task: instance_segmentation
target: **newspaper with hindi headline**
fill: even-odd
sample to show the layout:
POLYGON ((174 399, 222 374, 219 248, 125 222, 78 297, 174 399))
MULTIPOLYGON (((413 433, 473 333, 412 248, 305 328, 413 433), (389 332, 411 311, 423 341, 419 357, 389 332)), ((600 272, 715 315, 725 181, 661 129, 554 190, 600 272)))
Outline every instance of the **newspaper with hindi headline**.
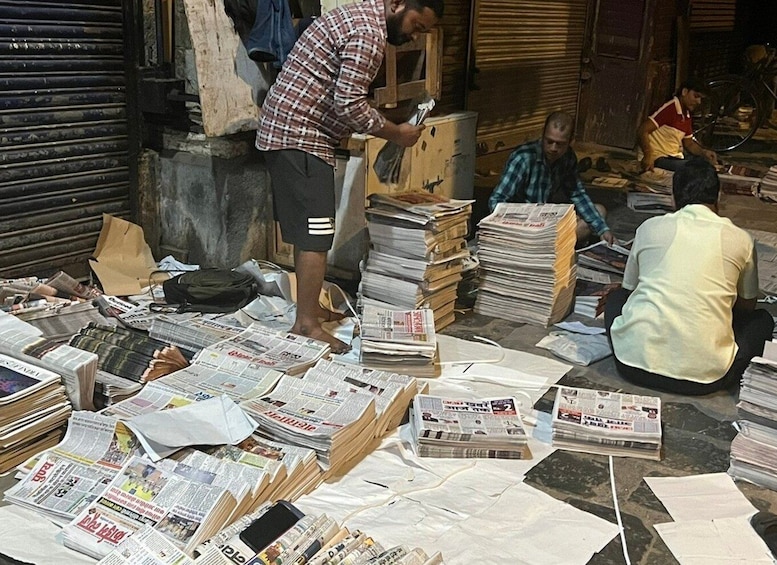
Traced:
POLYGON ((511 441, 526 439, 526 434, 521 419, 516 398, 510 397, 472 400, 456 399, 425 395, 416 395, 413 404, 413 414, 418 437, 462 441, 511 441))
POLYGON ((88 411, 79 411, 72 414, 63 440, 58 445, 35 456, 29 464, 35 463, 31 470, 21 480, 6 491, 5 498, 14 503, 41 513, 56 522, 63 524, 71 520, 94 498, 100 494, 111 479, 131 455, 137 452, 138 443, 126 427, 112 418, 88 411))
POLYGON ((225 488, 191 480, 139 456, 132 456, 112 479, 103 492, 79 513, 71 523, 64 527, 62 532, 64 545, 98 559, 105 557, 122 541, 147 525, 151 525, 181 550, 190 553, 200 540, 219 530, 235 505, 235 501, 225 488))
POLYGON ((239 373, 247 367, 265 367, 291 374, 295 374, 303 371, 329 352, 329 345, 324 342, 290 333, 275 332, 257 324, 253 324, 238 335, 210 346, 202 350, 194 360, 197 364, 216 369, 239 373))
POLYGON ((569 387, 559 387, 554 404, 551 422, 553 446, 574 450, 615 455, 624 455, 660 459, 662 431, 661 426, 661 399, 657 397, 569 387))

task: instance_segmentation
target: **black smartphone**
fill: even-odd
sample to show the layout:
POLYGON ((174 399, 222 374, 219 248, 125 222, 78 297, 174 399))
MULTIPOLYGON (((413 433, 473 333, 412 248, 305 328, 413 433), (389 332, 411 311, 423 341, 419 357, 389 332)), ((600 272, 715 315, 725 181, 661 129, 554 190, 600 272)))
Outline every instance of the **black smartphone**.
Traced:
POLYGON ((265 513, 254 521, 239 534, 239 538, 255 553, 259 553, 270 545, 296 524, 305 514, 289 502, 281 500, 272 505, 265 513))

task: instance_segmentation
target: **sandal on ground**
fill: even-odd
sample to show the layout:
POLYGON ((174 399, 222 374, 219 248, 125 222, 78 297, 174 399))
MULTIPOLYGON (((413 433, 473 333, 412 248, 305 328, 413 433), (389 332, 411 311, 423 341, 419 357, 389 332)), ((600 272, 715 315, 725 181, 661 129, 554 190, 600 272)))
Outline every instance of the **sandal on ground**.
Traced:
POLYGON ((755 531, 764 541, 774 556, 777 556, 777 515, 769 512, 762 511, 757 513, 750 518, 750 522, 755 531))

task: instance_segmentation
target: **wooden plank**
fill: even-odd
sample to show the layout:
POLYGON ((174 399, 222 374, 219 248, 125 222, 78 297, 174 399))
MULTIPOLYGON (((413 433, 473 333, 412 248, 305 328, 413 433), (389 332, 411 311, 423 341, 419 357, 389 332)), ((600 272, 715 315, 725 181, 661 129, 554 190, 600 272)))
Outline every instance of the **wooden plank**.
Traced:
POLYGON ((256 129, 258 125, 259 107, 256 101, 268 88, 268 81, 263 76, 257 64, 249 59, 246 50, 233 28, 232 22, 225 13, 222 2, 204 2, 200 0, 184 0, 186 15, 196 62, 197 79, 205 133, 209 136, 218 136, 256 129))

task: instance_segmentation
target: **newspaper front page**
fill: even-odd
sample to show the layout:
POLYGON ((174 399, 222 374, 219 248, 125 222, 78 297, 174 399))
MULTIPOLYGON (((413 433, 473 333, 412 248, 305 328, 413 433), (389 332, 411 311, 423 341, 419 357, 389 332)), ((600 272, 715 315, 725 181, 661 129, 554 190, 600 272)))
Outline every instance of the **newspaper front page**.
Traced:
POLYGON ((236 374, 240 374, 248 370, 256 370, 262 368, 269 368, 291 374, 300 372, 328 353, 330 347, 324 342, 289 333, 285 334, 273 332, 257 324, 253 324, 237 336, 210 346, 202 350, 195 360, 196 364, 236 374))
POLYGON ((556 397, 552 416, 553 444, 570 449, 580 448, 586 451, 623 455, 627 454, 655 458, 660 457, 661 439, 661 401, 659 397, 627 394, 605 391, 567 387, 559 387, 556 397))
POLYGON ((62 523, 73 519, 80 511, 100 494, 122 466, 138 449, 138 443, 127 428, 113 418, 90 412, 82 411, 72 413, 65 437, 60 444, 37 456, 37 462, 30 472, 5 493, 6 500, 42 513, 55 521, 62 523))
POLYGON ((221 529, 225 505, 231 513, 236 502, 224 488, 196 482, 167 470, 145 458, 132 456, 113 479, 101 495, 79 513, 63 530, 64 545, 100 560, 126 538, 148 525, 161 533, 177 547, 189 553, 197 542, 221 529))

